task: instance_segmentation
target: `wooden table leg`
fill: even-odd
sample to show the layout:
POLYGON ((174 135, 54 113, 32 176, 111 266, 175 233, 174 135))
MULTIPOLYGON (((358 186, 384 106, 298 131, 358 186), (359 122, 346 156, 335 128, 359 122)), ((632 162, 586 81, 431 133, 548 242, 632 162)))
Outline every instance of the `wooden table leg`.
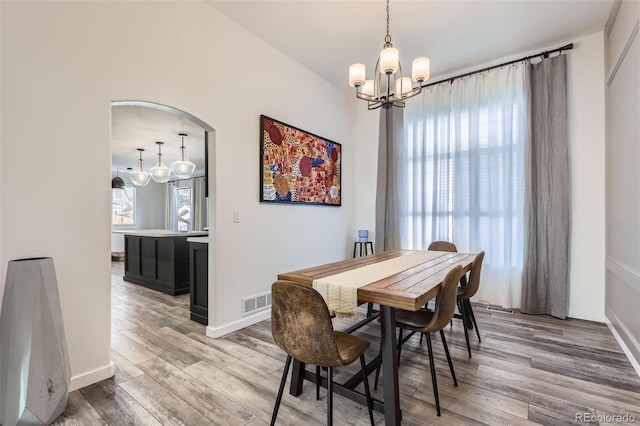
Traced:
POLYGON ((306 364, 299 361, 294 358, 291 380, 290 387, 290 394, 297 397, 302 393, 304 377, 306 364))
POLYGON ((399 399, 398 373, 397 344, 395 329, 395 309, 390 307, 381 305, 382 341, 382 366, 384 385, 385 426, 401 425, 401 415, 399 399))

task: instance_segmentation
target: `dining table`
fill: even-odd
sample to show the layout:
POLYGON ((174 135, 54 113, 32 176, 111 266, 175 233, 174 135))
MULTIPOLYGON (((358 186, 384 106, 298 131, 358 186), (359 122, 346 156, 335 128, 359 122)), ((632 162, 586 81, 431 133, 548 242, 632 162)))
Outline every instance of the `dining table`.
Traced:
MULTIPOLYGON (((463 266, 462 274, 467 274, 476 255, 472 254, 432 251, 428 252, 411 250, 390 250, 367 256, 344 260, 290 272, 278 274, 278 280, 286 280, 309 285, 349 273, 356 276, 361 272, 370 278, 357 287, 357 299, 359 303, 374 303, 380 306, 379 312, 374 313, 369 309, 366 318, 347 331, 351 332, 362 324, 379 317, 381 325, 381 353, 382 371, 384 384, 382 401, 374 399, 374 409, 385 414, 385 425, 400 425, 402 418, 399 393, 397 343, 395 321, 396 309, 416 311, 424 307, 428 302, 439 294, 441 284, 448 272, 457 265, 463 266), (366 273, 373 268, 377 268, 376 274, 366 273)), ((305 364, 294 360, 293 371, 290 388, 290 394, 296 396, 301 394, 304 380, 317 381, 317 375, 307 370, 305 364)), ((362 374, 358 374, 344 384, 334 384, 337 393, 365 405, 366 401, 364 395, 353 390, 362 380, 362 374)), ((367 365, 367 374, 375 369, 380 360, 376 359, 367 365)), ((320 378, 320 384, 326 387, 326 379, 320 378)))

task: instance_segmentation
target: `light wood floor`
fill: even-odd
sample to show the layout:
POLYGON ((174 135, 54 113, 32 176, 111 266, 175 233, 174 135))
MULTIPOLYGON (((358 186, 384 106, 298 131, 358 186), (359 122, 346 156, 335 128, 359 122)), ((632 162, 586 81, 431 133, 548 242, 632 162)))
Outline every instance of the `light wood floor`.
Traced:
MULTIPOLYGON (((439 337, 433 338, 442 417, 436 417, 426 347, 415 335, 404 347, 399 371, 403 420, 405 425, 526 424, 573 424, 576 413, 605 414, 630 414, 640 421, 640 380, 605 325, 579 320, 557 320, 550 317, 488 312, 478 305, 475 310, 482 338, 481 344, 472 333, 472 359, 467 356, 461 321, 456 320, 446 333, 459 383, 457 388, 452 384, 439 337)), ((112 357, 116 367, 115 377, 70 393, 68 409, 54 424, 69 425, 264 425, 269 422, 285 358, 271 337, 269 320, 216 340, 205 337, 204 327, 188 319, 188 295, 172 297, 122 281, 122 263, 114 263, 112 271, 112 357)), ((326 400, 323 388, 320 401, 316 401, 314 386, 307 382, 302 397, 295 398, 285 393, 277 424, 288 425, 326 424, 326 400)), ((368 425, 368 415, 363 407, 336 395, 334 399, 334 421, 336 425, 368 425)), ((374 322, 357 333, 373 342, 366 359, 376 356, 378 350, 379 328, 374 322)), ((338 382, 358 370, 356 363, 335 377, 338 382)), ((376 424, 383 424, 383 417, 376 412, 376 424)), ((339 329, 348 323, 336 320, 335 327, 339 329)), ((381 399, 383 383, 375 394, 381 399)))

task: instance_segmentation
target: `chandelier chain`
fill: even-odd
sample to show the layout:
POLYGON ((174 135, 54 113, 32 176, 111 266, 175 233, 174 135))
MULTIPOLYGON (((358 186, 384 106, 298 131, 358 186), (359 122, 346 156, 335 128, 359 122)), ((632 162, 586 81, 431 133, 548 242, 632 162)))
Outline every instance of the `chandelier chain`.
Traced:
POLYGON ((391 42, 390 29, 390 19, 389 14, 390 16, 390 11, 389 0, 387 0, 386 3, 386 30, 385 43, 389 43, 391 42))

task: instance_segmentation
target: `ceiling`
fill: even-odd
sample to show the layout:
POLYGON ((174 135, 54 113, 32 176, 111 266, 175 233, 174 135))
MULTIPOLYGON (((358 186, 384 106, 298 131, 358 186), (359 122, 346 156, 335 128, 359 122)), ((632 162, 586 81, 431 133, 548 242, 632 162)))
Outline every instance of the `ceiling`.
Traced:
MULTIPOLYGON (((390 5, 390 32, 394 46, 398 48, 403 66, 408 70, 414 57, 425 56, 431 58, 431 80, 449 76, 503 59, 571 42, 576 38, 603 30, 614 0, 521 0, 488 1, 478 0, 456 1, 452 0, 428 1, 391 0, 390 5)), ((296 1, 240 0, 204 0, 213 8, 258 36, 336 86, 352 90, 348 85, 348 65, 359 62, 367 65, 367 79, 371 77, 386 31, 385 1, 300 0, 296 1)))
MULTIPOLYGON (((177 134, 185 132, 185 158, 195 163, 196 167, 195 175, 204 175, 205 159, 204 138, 204 129, 190 120, 187 115, 176 110, 171 111, 167 108, 161 109, 143 106, 131 105, 114 106, 112 108, 112 133, 111 137, 112 159, 112 170, 114 174, 117 167, 124 169, 128 167, 137 168, 139 155, 137 148, 145 149, 143 156, 143 168, 147 171, 157 164, 157 158, 158 148, 155 141, 165 142, 162 148, 162 160, 165 165, 170 167, 172 162, 180 159, 180 151, 181 139, 177 134)), ((120 175, 127 173, 120 170, 120 175)))
MULTIPOLYGON (((428 56, 431 60, 431 81, 504 60, 571 42, 579 37, 603 30, 614 0, 512 0, 496 1, 474 0, 436 0, 422 1, 392 0, 390 4, 390 33, 395 47, 399 48, 403 66, 408 70, 413 57, 428 56)), ((296 1, 244 0, 204 0, 207 4, 338 87, 348 91, 348 65, 362 61, 367 67, 367 75, 370 79, 385 36, 385 2, 381 0, 300 0, 296 1)), ((135 148, 144 148, 144 167, 146 171, 157 163, 157 141, 163 141, 163 162, 168 166, 179 157, 180 133, 187 133, 185 140, 187 158, 196 163, 196 171, 204 174, 204 130, 182 113, 168 108, 158 109, 135 105, 113 106, 112 119, 112 169, 137 166, 138 153, 135 148)))

